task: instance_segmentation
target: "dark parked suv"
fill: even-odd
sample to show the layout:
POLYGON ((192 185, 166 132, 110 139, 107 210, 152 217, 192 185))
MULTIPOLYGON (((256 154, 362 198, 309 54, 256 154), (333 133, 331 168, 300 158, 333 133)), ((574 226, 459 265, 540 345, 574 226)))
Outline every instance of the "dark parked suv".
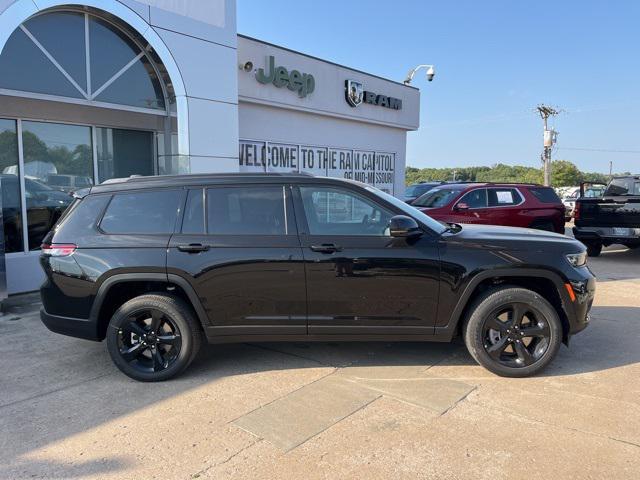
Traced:
POLYGON ((191 363, 202 343, 265 341, 448 341, 461 334, 473 358, 498 375, 520 377, 536 373, 552 360, 564 340, 586 327, 596 282, 586 264, 585 246, 575 240, 554 233, 514 228, 440 223, 390 195, 358 182, 291 174, 228 174, 133 178, 76 192, 77 198, 43 243, 41 261, 47 276, 41 290, 43 303, 42 320, 52 331, 93 340, 105 340, 114 363, 127 375, 142 381, 164 380, 181 372, 191 363))

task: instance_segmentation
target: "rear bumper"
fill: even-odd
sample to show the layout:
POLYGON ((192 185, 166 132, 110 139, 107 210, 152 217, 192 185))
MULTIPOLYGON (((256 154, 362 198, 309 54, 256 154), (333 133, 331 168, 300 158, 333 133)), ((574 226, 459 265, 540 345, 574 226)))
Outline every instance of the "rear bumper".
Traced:
POLYGON ((53 332, 69 336, 96 341, 102 340, 98 334, 97 324, 89 319, 82 319, 48 314, 43 307, 40 311, 40 316, 42 321, 47 328, 53 332))
POLYGON ((627 245, 640 245, 640 228, 636 227, 623 227, 625 230, 615 227, 583 227, 574 226, 573 231, 574 237, 578 240, 584 242, 595 241, 603 243, 615 243, 627 245))

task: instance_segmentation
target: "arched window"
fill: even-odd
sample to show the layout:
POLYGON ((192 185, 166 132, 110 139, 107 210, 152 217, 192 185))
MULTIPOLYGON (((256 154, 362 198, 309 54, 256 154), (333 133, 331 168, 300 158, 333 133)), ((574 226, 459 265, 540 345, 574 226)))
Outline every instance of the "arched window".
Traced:
POLYGON ((91 103, 96 102, 162 110, 166 109, 165 95, 159 78, 148 51, 116 25, 91 14, 73 11, 55 11, 32 17, 15 30, 8 40, 0 56, 0 89, 25 92, 77 99, 91 103))

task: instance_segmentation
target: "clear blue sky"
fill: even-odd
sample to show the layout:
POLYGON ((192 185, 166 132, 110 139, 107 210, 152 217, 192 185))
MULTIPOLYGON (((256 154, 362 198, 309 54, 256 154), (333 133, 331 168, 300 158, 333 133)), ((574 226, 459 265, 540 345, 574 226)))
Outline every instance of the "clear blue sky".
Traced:
POLYGON ((413 82, 421 91, 421 128, 408 135, 407 165, 421 167, 488 165, 502 163, 538 166, 542 141, 542 122, 532 109, 539 103, 544 102, 567 110, 553 122, 560 135, 553 158, 570 160, 583 170, 607 172, 610 160, 614 161, 614 171, 640 171, 640 1, 630 0, 589 1, 446 0, 436 1, 405 0, 385 1, 238 0, 238 32, 395 80, 402 80, 408 69, 420 63, 436 64, 436 78, 428 84, 422 75, 413 82), (636 153, 584 151, 577 148, 632 151, 636 153))

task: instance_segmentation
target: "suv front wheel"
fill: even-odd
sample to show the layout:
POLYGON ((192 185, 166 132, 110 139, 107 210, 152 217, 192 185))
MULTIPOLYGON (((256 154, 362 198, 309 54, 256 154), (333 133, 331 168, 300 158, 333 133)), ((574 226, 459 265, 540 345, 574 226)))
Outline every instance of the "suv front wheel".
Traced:
POLYGON ((480 364, 497 375, 509 377, 525 377, 537 373, 546 367, 556 355, 562 340, 562 326, 558 314, 552 305, 537 293, 524 288, 512 287, 504 287, 489 291, 480 297, 473 305, 464 330, 465 343, 472 357, 480 364))
POLYGON ((146 294, 134 298, 126 302, 115 312, 109 324, 106 335, 108 350, 114 363, 124 373, 137 381, 159 381, 166 380, 184 371, 195 357, 202 342, 202 333, 190 307, 180 299, 166 294, 146 294))

